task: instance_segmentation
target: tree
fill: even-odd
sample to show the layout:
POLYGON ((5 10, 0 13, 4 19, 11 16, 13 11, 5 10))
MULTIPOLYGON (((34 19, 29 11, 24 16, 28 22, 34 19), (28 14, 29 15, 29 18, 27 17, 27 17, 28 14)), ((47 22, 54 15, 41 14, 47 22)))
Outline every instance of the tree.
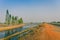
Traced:
POLYGON ((9 12, 10 11, 6 10, 6 16, 5 23, 8 24, 9 12))
POLYGON ((12 24, 16 23, 15 22, 15 18, 16 17, 12 16, 12 24))
POLYGON ((23 19, 21 17, 18 21, 18 24, 23 23, 23 19))
POLYGON ((9 14, 8 23, 11 24, 11 14, 9 14))
POLYGON ((15 24, 19 23, 17 22, 18 18, 19 17, 15 16, 15 24))

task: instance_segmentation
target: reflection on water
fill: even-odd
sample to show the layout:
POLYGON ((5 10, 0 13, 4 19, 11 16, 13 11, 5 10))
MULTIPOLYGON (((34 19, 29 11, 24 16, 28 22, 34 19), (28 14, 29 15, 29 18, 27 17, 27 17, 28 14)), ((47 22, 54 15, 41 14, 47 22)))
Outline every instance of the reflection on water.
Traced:
POLYGON ((3 38, 5 36, 5 32, 0 32, 0 38, 3 38))

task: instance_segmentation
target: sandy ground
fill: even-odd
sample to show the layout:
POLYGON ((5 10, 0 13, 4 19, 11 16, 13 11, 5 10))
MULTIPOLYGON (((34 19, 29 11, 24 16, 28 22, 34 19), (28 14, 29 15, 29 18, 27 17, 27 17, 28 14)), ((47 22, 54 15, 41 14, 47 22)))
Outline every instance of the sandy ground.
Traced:
POLYGON ((21 25, 16 25, 4 27, 0 27, 0 32, 3 31, 15 29, 15 28, 19 28, 25 25, 26 24, 19 24, 21 25))
POLYGON ((50 24, 44 23, 46 24, 42 24, 43 30, 41 33, 40 38, 40 40, 60 40, 60 28, 50 24))

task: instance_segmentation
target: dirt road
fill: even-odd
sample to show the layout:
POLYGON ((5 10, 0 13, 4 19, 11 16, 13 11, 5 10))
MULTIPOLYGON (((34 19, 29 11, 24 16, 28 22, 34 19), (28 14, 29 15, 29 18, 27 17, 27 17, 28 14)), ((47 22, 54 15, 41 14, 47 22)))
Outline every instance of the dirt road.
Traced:
POLYGON ((40 40, 60 40, 60 28, 52 25, 50 24, 44 23, 43 25, 42 23, 43 31, 41 33, 40 40))

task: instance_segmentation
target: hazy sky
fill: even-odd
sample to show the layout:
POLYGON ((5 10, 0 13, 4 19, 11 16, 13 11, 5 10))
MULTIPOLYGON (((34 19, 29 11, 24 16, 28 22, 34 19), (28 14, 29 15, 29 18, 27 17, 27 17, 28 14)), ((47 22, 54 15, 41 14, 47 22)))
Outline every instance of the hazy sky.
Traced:
POLYGON ((3 22, 5 18, 7 8, 9 11, 9 13, 15 16, 18 16, 23 18, 24 22, 35 22, 48 21, 46 22, 55 21, 60 21, 60 0, 0 0, 0 21, 2 21, 3 22))

